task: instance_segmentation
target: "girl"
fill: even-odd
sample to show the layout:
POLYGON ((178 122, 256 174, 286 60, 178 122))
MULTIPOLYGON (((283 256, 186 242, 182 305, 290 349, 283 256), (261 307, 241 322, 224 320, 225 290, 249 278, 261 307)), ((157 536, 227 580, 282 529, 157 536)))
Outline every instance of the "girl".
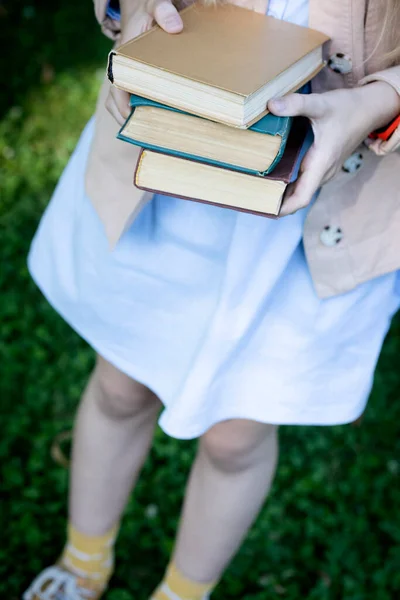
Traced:
MULTIPOLYGON (((243 6, 302 25, 307 24, 330 35, 332 42, 326 47, 328 66, 312 83, 313 94, 287 96, 270 102, 269 109, 277 115, 303 115, 310 118, 316 139, 302 166, 302 173, 286 197, 282 218, 276 221, 177 199, 146 198, 131 185, 136 149, 114 140, 118 126, 128 114, 128 95, 111 88, 107 103, 112 116, 103 107, 109 84, 104 84, 95 118, 87 126, 41 222, 29 256, 31 274, 54 307, 98 352, 97 364, 84 393, 75 426, 68 539, 59 562, 39 576, 24 596, 25 600, 83 600, 102 596, 113 570, 113 547, 123 509, 147 454, 162 401, 161 425, 167 433, 179 438, 200 437, 198 453, 191 472, 173 557, 151 600, 206 600, 253 522, 270 488, 277 456, 277 426, 285 424, 339 424, 355 420, 365 407, 382 342, 400 302, 397 272, 400 266, 400 153, 400 128, 394 124, 400 112, 399 1, 391 0, 241 0, 243 6), (385 128, 383 136, 360 146, 370 132, 385 128), (149 200, 135 220, 133 207, 149 200)), ((121 21, 113 8, 107 11, 104 0, 96 0, 96 13, 106 33, 121 43, 137 35, 156 22, 172 35, 181 32, 182 20, 170 0, 121 0, 121 21)))

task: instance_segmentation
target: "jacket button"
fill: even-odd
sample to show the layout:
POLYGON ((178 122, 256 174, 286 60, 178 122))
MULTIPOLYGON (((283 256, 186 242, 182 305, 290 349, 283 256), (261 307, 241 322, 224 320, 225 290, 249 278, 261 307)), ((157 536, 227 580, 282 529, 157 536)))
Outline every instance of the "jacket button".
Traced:
POLYGON ((355 152, 346 159, 342 166, 342 170, 348 173, 354 173, 360 169, 363 163, 363 157, 362 153, 358 152, 355 152))
POLYGON ((320 240, 323 245, 327 247, 333 247, 340 243, 343 238, 343 233, 340 227, 327 225, 321 232, 320 236, 320 240))
POLYGON ((335 72, 341 74, 349 74, 352 70, 352 60, 350 56, 346 54, 338 52, 332 55, 329 59, 327 64, 330 69, 335 72))

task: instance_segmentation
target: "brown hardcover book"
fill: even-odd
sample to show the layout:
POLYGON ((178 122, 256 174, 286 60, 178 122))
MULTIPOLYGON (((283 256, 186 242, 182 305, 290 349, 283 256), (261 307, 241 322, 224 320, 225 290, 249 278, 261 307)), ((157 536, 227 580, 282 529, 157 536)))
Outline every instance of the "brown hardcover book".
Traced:
POLYGON ((143 190, 200 202, 218 205, 227 208, 269 216, 278 216, 280 211, 284 194, 288 184, 296 179, 302 158, 312 142, 312 137, 307 120, 300 118, 295 120, 290 134, 284 155, 272 173, 265 176, 250 175, 231 170, 148 150, 142 150, 137 166, 134 178, 135 186, 143 190))
POLYGON ((302 27, 231 5, 211 7, 195 4, 181 12, 184 25, 183 33, 175 35, 167 34, 157 26, 110 53, 108 71, 109 80, 119 88, 188 112, 230 125, 246 128, 266 113, 266 106, 269 99, 298 89, 313 77, 323 66, 322 45, 329 39, 324 34, 308 28, 302 27))

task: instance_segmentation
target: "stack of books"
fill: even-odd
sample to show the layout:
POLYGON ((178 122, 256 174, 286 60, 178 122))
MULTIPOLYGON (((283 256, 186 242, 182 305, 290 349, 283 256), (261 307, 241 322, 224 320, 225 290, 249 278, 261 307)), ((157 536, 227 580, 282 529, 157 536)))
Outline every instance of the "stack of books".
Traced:
POLYGON ((115 86, 131 93, 132 113, 118 134, 118 138, 142 147, 134 178, 134 184, 141 189, 265 215, 278 215, 287 184, 296 179, 301 160, 312 140, 307 121, 301 118, 277 117, 267 112, 268 100, 300 89, 323 68, 322 45, 329 39, 321 33, 230 5, 210 7, 195 4, 181 12, 184 25, 182 33, 170 36, 157 26, 109 54, 108 77, 115 86))

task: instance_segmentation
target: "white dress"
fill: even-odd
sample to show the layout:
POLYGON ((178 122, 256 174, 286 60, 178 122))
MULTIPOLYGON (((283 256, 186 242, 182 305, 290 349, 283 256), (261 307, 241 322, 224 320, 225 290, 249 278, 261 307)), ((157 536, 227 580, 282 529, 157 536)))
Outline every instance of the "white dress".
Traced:
MULTIPOLYGON (((392 316, 400 305, 400 293, 396 273, 377 278, 340 297, 321 301, 316 296, 304 256, 302 238, 305 210, 277 221, 207 205, 155 195, 113 251, 109 251, 104 230, 84 190, 84 171, 94 125, 90 120, 43 216, 29 255, 30 272, 49 301, 70 325, 101 355, 125 373, 150 387, 166 405, 159 423, 168 434, 180 438, 197 437, 217 422, 238 417, 276 424, 336 424, 354 421, 364 409, 371 387, 375 365, 392 316)), ((308 20, 307 0, 272 0, 268 9, 271 15, 304 25, 308 20)))

